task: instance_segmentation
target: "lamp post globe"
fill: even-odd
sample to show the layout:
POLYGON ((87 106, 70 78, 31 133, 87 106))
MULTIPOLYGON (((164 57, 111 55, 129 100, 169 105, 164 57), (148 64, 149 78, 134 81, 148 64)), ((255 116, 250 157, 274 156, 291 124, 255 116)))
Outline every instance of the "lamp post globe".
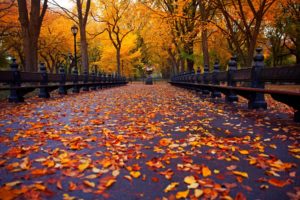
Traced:
POLYGON ((78 27, 75 25, 74 24, 71 28, 71 32, 72 32, 75 37, 78 32, 78 27))

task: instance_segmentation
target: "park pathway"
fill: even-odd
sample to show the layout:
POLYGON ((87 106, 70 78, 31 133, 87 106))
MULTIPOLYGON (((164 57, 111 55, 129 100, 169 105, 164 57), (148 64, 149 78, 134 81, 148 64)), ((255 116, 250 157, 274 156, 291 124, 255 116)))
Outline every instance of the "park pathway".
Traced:
POLYGON ((0 199, 113 199, 117 200, 130 199, 241 199, 300 199, 300 171, 299 167, 300 151, 300 127, 291 120, 292 112, 282 105, 269 102, 271 108, 267 111, 248 111, 244 103, 230 105, 223 103, 223 99, 213 100, 209 98, 205 100, 197 94, 162 83, 151 86, 140 84, 132 84, 122 87, 70 95, 63 97, 57 96, 47 100, 32 98, 21 104, 0 103, 0 199))

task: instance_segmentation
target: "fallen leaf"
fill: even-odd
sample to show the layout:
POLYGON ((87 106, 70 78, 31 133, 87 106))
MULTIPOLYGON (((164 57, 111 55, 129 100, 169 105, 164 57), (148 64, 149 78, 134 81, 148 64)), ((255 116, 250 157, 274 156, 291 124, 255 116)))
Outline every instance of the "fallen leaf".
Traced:
POLYGON ((83 182, 86 186, 94 188, 95 187, 95 183, 93 182, 87 181, 89 180, 84 180, 83 182))
POLYGON ((247 150, 240 150, 240 152, 239 150, 240 154, 245 155, 249 154, 249 151, 247 150))
POLYGON ((187 198, 188 194, 189 194, 189 190, 185 190, 187 191, 180 191, 176 193, 176 199, 182 199, 183 197, 183 199, 187 198))
POLYGON ((169 184, 164 190, 165 194, 166 193, 172 190, 177 186, 179 185, 179 182, 173 182, 169 184))
POLYGON ((188 184, 192 184, 196 182, 195 178, 193 177, 195 176, 188 176, 184 178, 184 182, 188 184))
POLYGON ((203 168, 202 166, 202 173, 204 177, 206 177, 211 175, 211 171, 208 167, 204 166, 203 168))
POLYGON ((202 196, 204 192, 202 191, 204 190, 199 189, 195 189, 194 194, 196 198, 198 198, 202 196))
POLYGON ((285 181, 281 180, 280 180, 273 178, 271 179, 269 179, 268 182, 270 184, 277 187, 283 187, 290 184, 291 183, 287 180, 283 180, 285 181))
POLYGON ((89 167, 90 163, 90 161, 86 161, 82 163, 78 166, 79 171, 82 172, 89 167))
POLYGON ((244 178, 248 178, 248 174, 246 172, 236 171, 231 172, 236 175, 244 177, 244 178))
POLYGON ((139 178, 141 175, 142 174, 138 171, 132 171, 131 170, 130 175, 135 178, 139 178))

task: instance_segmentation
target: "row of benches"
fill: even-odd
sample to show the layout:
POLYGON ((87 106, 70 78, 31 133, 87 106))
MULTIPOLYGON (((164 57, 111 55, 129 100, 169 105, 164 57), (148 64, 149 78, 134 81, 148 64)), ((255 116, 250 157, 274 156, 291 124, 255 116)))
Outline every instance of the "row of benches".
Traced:
POLYGON ((86 73, 83 75, 78 75, 78 70, 75 68, 72 73, 72 75, 66 75, 63 66, 59 70, 59 74, 48 74, 45 66, 42 62, 39 67, 40 72, 36 73, 24 72, 20 72, 18 69, 18 65, 14 59, 9 71, 0 71, 0 83, 2 83, 2 87, 0 87, 0 90, 9 90, 10 93, 8 98, 9 102, 24 102, 24 95, 34 91, 35 89, 39 89, 38 97, 43 98, 50 98, 50 92, 58 89, 58 93, 62 95, 67 95, 68 90, 72 88, 72 93, 79 93, 82 87, 82 91, 86 91, 118 86, 127 84, 126 78, 121 76, 108 74, 109 75, 98 73, 96 75, 94 71, 90 76, 86 73))
POLYGON ((183 73, 172 77, 170 83, 173 85, 198 91, 206 95, 211 94, 211 98, 221 97, 221 93, 225 94, 225 100, 228 102, 233 102, 238 101, 238 95, 242 96, 248 100, 248 109, 257 109, 261 108, 266 109, 267 105, 264 94, 270 94, 272 98, 290 106, 295 110, 294 115, 294 121, 300 122, 300 93, 295 91, 289 91, 265 89, 265 82, 278 83, 289 83, 300 84, 300 65, 296 65, 287 67, 273 68, 264 68, 264 58, 261 48, 257 48, 252 68, 248 69, 237 70, 237 60, 236 56, 233 56, 228 63, 228 70, 223 72, 219 72, 219 62, 215 61, 213 72, 209 73, 207 66, 204 67, 204 73, 201 73, 199 68, 195 74, 195 72, 183 73), (219 84, 225 82, 228 84, 219 84))

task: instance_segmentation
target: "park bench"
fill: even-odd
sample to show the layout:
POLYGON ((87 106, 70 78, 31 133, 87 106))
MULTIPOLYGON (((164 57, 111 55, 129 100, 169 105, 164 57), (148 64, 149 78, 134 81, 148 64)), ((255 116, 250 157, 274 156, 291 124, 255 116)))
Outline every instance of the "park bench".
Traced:
POLYGON ((71 75, 67 75, 63 67, 60 67, 59 74, 48 74, 46 70, 46 66, 42 63, 40 64, 39 69, 40 71, 36 73, 28 72, 20 72, 18 69, 18 65, 14 59, 11 65, 9 71, 0 71, 0 82, 3 85, 0 87, 0 91, 6 90, 10 91, 8 98, 9 102, 24 102, 24 95, 34 91, 34 90, 39 89, 38 97, 43 98, 50 98, 50 93, 55 90, 58 90, 58 93, 62 95, 66 95, 68 90, 72 88, 72 93, 79 93, 82 87, 82 91, 86 91, 119 86, 127 84, 126 78, 121 76, 108 74, 109 75, 98 73, 93 72, 89 76, 86 72, 82 75, 78 75, 78 72, 76 68, 73 71, 71 75))
POLYGON ((201 75, 200 68, 196 72, 183 73, 172 77, 170 83, 173 85, 197 91, 204 95, 209 95, 213 98, 220 97, 222 92, 225 96, 226 102, 234 102, 238 101, 238 94, 248 100, 248 109, 267 109, 267 105, 264 94, 268 94, 275 100, 281 102, 291 107, 295 110, 294 115, 294 121, 300 122, 300 92, 292 91, 287 91, 275 89, 265 89, 265 83, 279 84, 277 83, 286 84, 300 84, 300 65, 286 66, 271 68, 264 68, 264 58, 261 48, 257 48, 252 68, 237 70, 237 57, 233 55, 228 64, 228 70, 220 72, 219 70, 220 66, 218 60, 215 60, 213 72, 209 73, 209 70, 207 66, 204 67, 204 71, 201 75))

